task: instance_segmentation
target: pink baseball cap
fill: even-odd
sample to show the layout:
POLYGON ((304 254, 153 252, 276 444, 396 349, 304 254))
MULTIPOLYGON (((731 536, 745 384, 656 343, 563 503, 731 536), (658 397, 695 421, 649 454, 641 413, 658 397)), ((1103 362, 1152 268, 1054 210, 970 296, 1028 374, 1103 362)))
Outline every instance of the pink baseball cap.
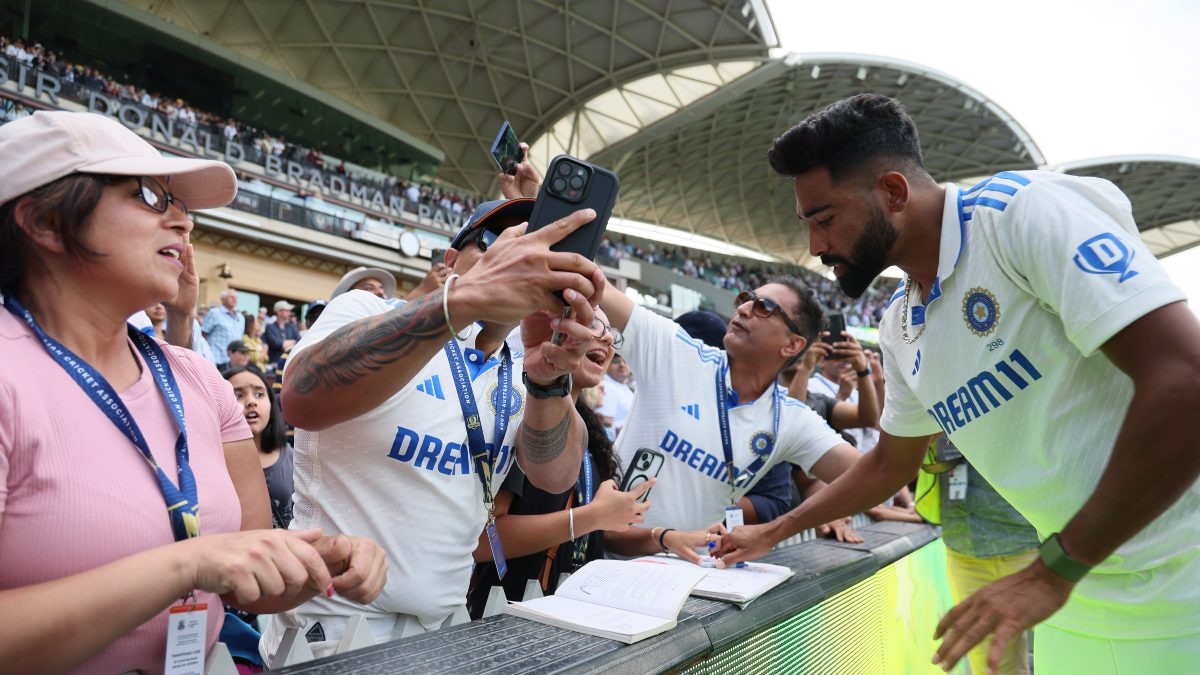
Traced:
POLYGON ((237 193, 236 174, 221 161, 167 157, 139 136, 111 117, 85 112, 39 111, 30 116, 0 126, 0 199, 3 204, 63 177, 76 173, 134 176, 169 176, 171 180, 168 189, 191 209, 215 208, 228 204, 237 193))

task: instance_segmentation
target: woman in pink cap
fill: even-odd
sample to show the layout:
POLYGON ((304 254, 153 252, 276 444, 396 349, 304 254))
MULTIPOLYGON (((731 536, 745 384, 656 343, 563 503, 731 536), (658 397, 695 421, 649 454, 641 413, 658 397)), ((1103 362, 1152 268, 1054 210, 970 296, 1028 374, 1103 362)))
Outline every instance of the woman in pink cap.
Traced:
POLYGON ((324 538, 320 531, 269 530, 270 512, 252 437, 232 392, 212 365, 186 350, 161 343, 127 326, 125 317, 151 304, 195 296, 198 280, 193 266, 188 209, 222 207, 236 194, 233 170, 217 161, 169 158, 109 117, 85 113, 41 112, 0 127, 0 288, 4 302, 0 314, 0 519, 0 661, 12 672, 76 670, 90 672, 156 672, 206 656, 222 625, 222 601, 258 613, 290 608, 322 591, 366 603, 380 593, 387 563, 372 541, 351 537, 324 538))

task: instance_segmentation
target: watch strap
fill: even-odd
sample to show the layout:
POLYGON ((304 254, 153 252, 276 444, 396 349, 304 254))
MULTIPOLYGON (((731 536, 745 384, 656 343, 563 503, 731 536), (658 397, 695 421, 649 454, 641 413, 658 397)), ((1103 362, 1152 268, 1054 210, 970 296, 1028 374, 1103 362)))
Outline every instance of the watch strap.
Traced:
POLYGON ((862 370, 856 371, 857 378, 861 378, 869 376, 873 373, 870 365, 866 365, 868 366, 862 370))
POLYGON ((1073 558, 1064 550, 1058 533, 1054 533, 1042 543, 1039 549, 1039 555, 1043 563, 1053 572, 1073 582, 1079 582, 1093 567, 1073 558))
POLYGON ((522 376, 523 383, 529 395, 537 399, 543 399, 558 398, 566 396, 570 393, 572 386, 572 381, 571 374, 568 373, 560 377, 553 383, 549 385, 541 385, 530 380, 527 373, 523 371, 522 376))

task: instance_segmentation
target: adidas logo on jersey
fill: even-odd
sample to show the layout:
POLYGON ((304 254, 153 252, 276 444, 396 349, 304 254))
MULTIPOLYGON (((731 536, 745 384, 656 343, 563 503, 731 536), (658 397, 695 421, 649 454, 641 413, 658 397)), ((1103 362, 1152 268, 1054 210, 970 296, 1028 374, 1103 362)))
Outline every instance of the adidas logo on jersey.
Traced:
POLYGON ((688 405, 681 406, 681 410, 690 416, 696 419, 696 420, 700 420, 700 404, 690 404, 688 405))
POLYGON ((445 398, 438 375, 434 375, 423 382, 416 385, 416 389, 421 392, 434 397, 440 400, 445 400, 445 398))

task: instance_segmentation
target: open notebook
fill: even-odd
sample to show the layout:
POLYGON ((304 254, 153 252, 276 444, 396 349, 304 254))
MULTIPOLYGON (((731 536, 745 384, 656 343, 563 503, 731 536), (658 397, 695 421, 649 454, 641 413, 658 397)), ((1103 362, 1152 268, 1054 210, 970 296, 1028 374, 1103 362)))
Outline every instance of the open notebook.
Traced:
MULTIPOLYGON (((794 575, 794 571, 788 567, 765 563, 749 562, 743 567, 723 569, 711 568, 706 576, 691 589, 692 596, 732 602, 744 608, 749 603, 794 575)), ((634 562, 664 566, 673 568, 694 569, 696 566, 673 555, 659 555, 637 558, 634 562)))
POLYGON ((676 626, 678 614, 691 590, 710 570, 695 566, 653 565, 631 561, 609 560, 594 560, 583 566, 560 585, 554 595, 523 602, 510 602, 505 609, 506 613, 566 629, 630 643, 670 630, 676 626))

